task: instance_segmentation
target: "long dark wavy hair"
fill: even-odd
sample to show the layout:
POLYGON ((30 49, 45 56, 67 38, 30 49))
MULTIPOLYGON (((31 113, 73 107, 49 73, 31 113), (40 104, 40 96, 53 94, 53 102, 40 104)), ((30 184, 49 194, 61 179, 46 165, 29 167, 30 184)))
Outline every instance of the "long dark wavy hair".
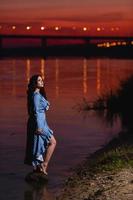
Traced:
MULTIPOLYGON (((42 77, 41 76, 40 74, 35 74, 37 75, 33 75, 30 79, 28 86, 27 93, 27 110, 29 115, 31 115, 33 111, 34 106, 33 103, 33 94, 37 86, 37 81, 38 77, 42 77)), ((47 98, 46 93, 44 87, 43 87, 41 88, 40 89, 40 93, 46 100, 47 98)))

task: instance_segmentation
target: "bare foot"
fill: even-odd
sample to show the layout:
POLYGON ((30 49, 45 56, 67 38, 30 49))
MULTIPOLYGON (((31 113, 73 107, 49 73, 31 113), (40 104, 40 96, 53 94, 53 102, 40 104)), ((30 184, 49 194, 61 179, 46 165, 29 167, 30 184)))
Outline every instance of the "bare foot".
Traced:
POLYGON ((47 168, 47 164, 45 162, 41 164, 41 171, 46 175, 48 175, 47 170, 46 172, 47 168))

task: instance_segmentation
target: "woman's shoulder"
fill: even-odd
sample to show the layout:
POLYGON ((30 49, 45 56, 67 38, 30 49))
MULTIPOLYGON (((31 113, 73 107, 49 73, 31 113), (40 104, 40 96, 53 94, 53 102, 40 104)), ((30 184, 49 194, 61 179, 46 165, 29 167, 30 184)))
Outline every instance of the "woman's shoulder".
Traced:
POLYGON ((35 92, 34 90, 33 95, 40 95, 40 92, 36 91, 35 92))
POLYGON ((33 94, 34 98, 36 98, 40 99, 48 104, 50 104, 48 100, 39 92, 37 91, 36 93, 36 90, 33 94))
POLYGON ((38 92, 33 92, 33 98, 38 99, 42 98, 41 97, 40 93, 38 92))

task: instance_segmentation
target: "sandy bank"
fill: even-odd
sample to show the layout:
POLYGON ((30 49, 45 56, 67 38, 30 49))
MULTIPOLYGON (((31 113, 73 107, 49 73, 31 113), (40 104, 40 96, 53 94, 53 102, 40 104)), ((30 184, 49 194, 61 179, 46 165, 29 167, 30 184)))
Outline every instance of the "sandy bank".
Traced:
POLYGON ((57 197, 58 200, 71 200, 69 199, 76 200, 133 200, 133 155, 132 134, 125 133, 113 140, 104 148, 93 154, 92 156, 88 157, 86 161, 76 168, 74 174, 66 180, 64 187, 60 194, 57 197))

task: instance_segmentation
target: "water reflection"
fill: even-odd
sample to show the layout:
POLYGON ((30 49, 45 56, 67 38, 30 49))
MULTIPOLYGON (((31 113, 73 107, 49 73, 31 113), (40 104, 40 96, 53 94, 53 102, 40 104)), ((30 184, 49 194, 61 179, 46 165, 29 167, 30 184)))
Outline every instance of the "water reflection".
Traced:
MULTIPOLYGON (((43 59, 36 59, 30 60, 32 59, 26 59, 26 71, 25 68, 25 60, 12 60, 11 64, 9 63, 4 65, 1 60, 0 67, 0 71, 1 75, 0 82, 0 88, 6 87, 8 91, 9 84, 11 88, 11 95, 16 97, 16 92, 22 91, 22 88, 18 88, 18 84, 17 82, 22 76, 25 87, 28 83, 31 75, 37 73, 41 73, 42 77, 49 82, 48 78, 54 88, 55 86, 55 97, 59 99, 61 92, 68 94, 72 91, 71 95, 73 96, 77 95, 81 97, 82 95, 86 97, 91 101, 96 97, 102 94, 111 89, 115 90, 119 85, 120 80, 127 77, 128 75, 133 73, 132 62, 131 60, 124 61, 103 59, 104 60, 97 59, 93 60, 84 58, 71 62, 65 60, 57 59, 50 60, 46 60, 42 58, 43 59), (8 86, 2 81, 7 77, 8 79, 8 86), (34 66, 34 62, 38 62, 37 66, 34 66), (49 66, 49 62, 52 62, 52 66, 49 66), (26 79, 24 78, 23 74, 26 74, 26 79), (75 62, 75 66, 73 66, 73 62, 75 62), (59 84, 59 82, 64 84, 59 84), (6 76, 5 71, 7 74, 6 76), (82 76, 83 73, 83 78, 82 76)), ((54 96, 52 93, 49 95, 54 96)))
POLYGON ((41 75, 44 80, 45 80, 45 60, 43 59, 41 59, 41 75))
POLYGON ((28 189, 30 190, 25 191, 24 196, 24 200, 55 200, 55 197, 47 190, 47 186, 43 186, 41 187, 32 187, 28 189))
POLYGON ((56 95, 55 93, 57 99, 59 96, 59 60, 57 59, 55 59, 55 91, 56 95))
POLYGON ((83 94, 86 95, 87 93, 87 60, 85 59, 83 59, 83 94))
POLYGON ((31 63, 30 59, 27 59, 26 62, 26 72, 27 84, 29 82, 30 78, 30 73, 31 67, 31 63))
POLYGON ((101 64, 99 58, 97 61, 97 96, 100 96, 101 94, 101 64))
MULTIPOLYGON (((115 89, 118 87, 120 79, 125 79, 129 74, 133 74, 133 60, 99 59, 73 58, 49 58, 47 59, 33 58, 27 59, 0 59, 0 102, 1 106, 0 127, 1 133, 0 147, 4 149, 1 158, 2 162, 0 166, 0 171, 5 174, 16 173, 16 179, 10 179, 10 175, 2 176, 8 187, 8 193, 10 194, 11 200, 23 199, 21 194, 25 183, 23 180, 28 171, 27 166, 23 166, 22 162, 23 158, 23 152, 25 152, 26 121, 27 117, 26 106, 26 90, 29 79, 33 74, 40 73, 46 81, 46 89, 51 105, 48 114, 48 121, 55 134, 58 141, 58 145, 50 167, 50 181, 48 185, 52 191, 58 189, 64 180, 70 173, 69 168, 74 166, 85 158, 88 154, 92 153, 108 142, 114 136, 118 133, 120 127, 118 122, 113 128, 108 127, 92 112, 88 114, 86 122, 76 110, 72 109, 73 106, 81 101, 84 96, 87 100, 92 101, 99 95, 111 89, 115 89), (15 195, 11 186, 14 186, 16 192, 20 198, 14 197, 15 195), (12 163, 13 167, 12 168, 6 163, 12 163), (11 137, 11 133, 15 133, 15 135, 11 137)), ((35 190, 32 188, 28 193, 28 189, 25 195, 33 197, 41 191, 35 190)), ((41 192, 45 195, 48 191, 46 188, 42 188, 41 192)), ((7 188, 3 186, 4 190, 7 188)), ((3 191, 3 197, 5 194, 3 191)))
MULTIPOLYGON (((31 61, 32 60, 28 59, 26 61, 26 76, 27 82, 28 84, 32 71, 31 73, 32 64, 31 66, 31 61)), ((47 62, 43 59, 41 59, 40 62, 40 73, 43 79, 45 79, 45 62, 47 62)))
POLYGON ((16 76, 16 62, 14 59, 12 62, 12 96, 16 96, 16 80, 15 82, 16 76))

